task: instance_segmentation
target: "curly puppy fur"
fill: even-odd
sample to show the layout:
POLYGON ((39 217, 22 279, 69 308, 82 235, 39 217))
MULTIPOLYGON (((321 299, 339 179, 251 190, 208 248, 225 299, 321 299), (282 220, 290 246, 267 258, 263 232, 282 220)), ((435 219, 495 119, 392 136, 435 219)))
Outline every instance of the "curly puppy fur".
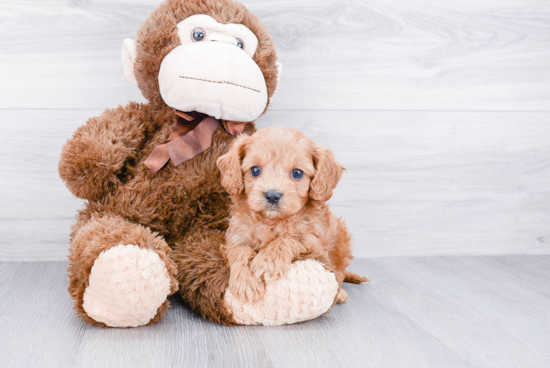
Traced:
MULTIPOLYGON (((291 128, 273 127, 259 130, 251 136, 241 135, 233 144, 228 153, 219 158, 217 162, 222 174, 222 183, 230 194, 233 201, 230 224, 222 251, 230 268, 229 288, 234 295, 246 301, 253 301, 261 297, 265 289, 265 281, 283 276, 291 262, 304 254, 321 254, 335 272, 337 281, 340 285, 345 281, 358 283, 369 280, 345 270, 352 258, 350 245, 351 237, 343 221, 334 216, 326 203, 341 177, 344 167, 336 161, 331 151, 314 143, 301 132, 291 128), (270 193, 278 193, 278 200, 269 199, 270 193), (299 170, 296 176, 292 176, 293 170, 299 170)), ((343 289, 339 289, 335 302, 346 302, 347 296, 343 289)))
MULTIPOLYGON (((268 33, 255 16, 242 5, 231 0, 168 0, 160 5, 143 24, 138 33, 135 75, 140 89, 150 103, 146 104, 133 103, 108 110, 81 126, 63 148, 59 164, 60 176, 74 195, 87 201, 79 212, 71 236, 69 276, 71 293, 78 314, 92 324, 106 326, 89 318, 82 307, 82 295, 88 283, 91 268, 98 254, 122 243, 131 244, 154 250, 165 263, 172 279, 172 291, 176 292, 178 283, 182 297, 197 312, 213 321, 229 324, 235 323, 223 304, 223 296, 228 284, 229 274, 220 250, 228 224, 230 199, 220 182, 220 174, 215 162, 227 149, 233 139, 220 128, 216 133, 211 147, 203 153, 176 167, 170 163, 153 175, 143 163, 157 145, 164 143, 174 128, 176 117, 159 95, 158 76, 161 61, 172 49, 180 44, 176 24, 194 14, 208 14, 221 23, 242 23, 256 34, 259 44, 253 59, 261 69, 266 81, 269 99, 273 96, 277 83, 276 51, 268 33)), ((153 322, 160 319, 168 306, 168 301, 159 310, 153 322)), ((250 122, 244 131, 250 134, 254 132, 254 125, 250 122)))

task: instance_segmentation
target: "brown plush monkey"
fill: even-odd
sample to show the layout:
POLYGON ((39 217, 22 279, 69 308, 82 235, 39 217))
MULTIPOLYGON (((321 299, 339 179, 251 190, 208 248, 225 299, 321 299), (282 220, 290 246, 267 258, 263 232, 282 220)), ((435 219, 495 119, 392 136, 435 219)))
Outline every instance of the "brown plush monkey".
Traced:
POLYGON ((78 314, 92 324, 115 327, 125 327, 147 325, 159 320, 169 306, 167 296, 178 291, 193 310, 214 321, 226 324, 286 324, 314 318, 327 311, 331 305, 338 287, 334 274, 315 261, 323 259, 314 254, 304 255, 294 262, 284 279, 267 282, 264 299, 251 303, 240 302, 227 292, 229 272, 220 251, 228 224, 229 198, 221 183, 216 161, 225 152, 237 133, 254 131, 253 121, 265 111, 277 87, 279 70, 274 45, 267 31, 244 6, 231 0, 168 0, 160 5, 143 24, 138 33, 137 44, 130 40, 124 40, 122 57, 127 78, 136 82, 149 104, 133 103, 106 111, 80 127, 64 147, 59 164, 59 174, 73 194, 87 201, 79 212, 71 236, 69 275, 69 289, 78 314))

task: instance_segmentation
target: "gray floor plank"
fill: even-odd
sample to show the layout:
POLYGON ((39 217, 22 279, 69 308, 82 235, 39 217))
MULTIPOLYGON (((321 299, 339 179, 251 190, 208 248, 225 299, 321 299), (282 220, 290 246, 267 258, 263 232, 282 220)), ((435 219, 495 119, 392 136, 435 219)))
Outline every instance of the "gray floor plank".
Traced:
POLYGON ((65 263, 0 263, 0 367, 137 367, 146 366, 169 367, 173 366, 292 367, 547 367, 550 363, 550 354, 547 348, 550 344, 550 256, 501 256, 497 257, 439 257, 358 259, 353 262, 351 269, 372 278, 369 285, 344 285, 349 294, 349 303, 334 307, 330 313, 310 322, 280 327, 226 327, 207 322, 191 313, 178 297, 172 297, 172 307, 162 322, 153 326, 133 329, 103 329, 86 325, 74 315, 66 288, 65 263))
POLYGON ((550 305, 547 294, 549 290, 548 284, 541 287, 540 283, 548 283, 550 274, 550 259, 546 258, 543 268, 545 274, 537 277, 529 277, 514 263, 495 262, 500 258, 461 258, 417 259, 413 265, 407 260, 381 261, 379 266, 385 268, 385 272, 392 275, 396 282, 391 284, 393 289, 385 288, 383 292, 373 296, 382 299, 396 308, 446 345, 451 347, 473 365, 488 366, 497 361, 504 366, 546 366, 549 362, 547 348, 550 344, 550 321, 547 317, 550 305))
MULTIPOLYGON (((332 149, 338 158, 347 168, 331 202, 332 210, 346 220, 354 237, 355 255, 362 256, 456 255, 473 254, 550 254, 550 192, 547 187, 550 180, 550 124, 550 112, 504 112, 300 111, 271 111, 257 121, 257 127, 283 125, 300 129, 315 141, 332 149)), ((66 260, 70 228, 81 202, 70 195, 58 176, 57 165, 62 144, 73 134, 75 129, 102 110, 35 110, 27 112, 23 118, 18 110, 0 111, 0 200, 0 260, 66 260), (30 131, 34 132, 22 143, 21 138, 30 131)))
MULTIPOLYGON (((332 109, 513 110, 550 110, 550 6, 546 0, 509 0, 505 2, 446 0, 425 0, 421 1, 397 0, 348 1, 342 0, 280 0, 276 1, 246 0, 244 4, 256 13, 271 33, 277 46, 280 61, 285 64, 281 89, 271 109, 332 109)), ((138 27, 160 0, 108 1, 21 0, 0 3, 0 79, 2 83, 0 98, 2 108, 102 108, 142 98, 138 89, 123 78, 120 54, 123 38, 135 38, 138 27)))

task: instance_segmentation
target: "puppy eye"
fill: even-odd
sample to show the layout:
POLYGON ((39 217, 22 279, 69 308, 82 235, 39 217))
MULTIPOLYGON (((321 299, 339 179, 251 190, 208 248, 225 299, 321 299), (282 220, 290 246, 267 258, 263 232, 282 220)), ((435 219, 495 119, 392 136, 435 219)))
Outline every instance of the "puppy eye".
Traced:
POLYGON ((204 40, 204 39, 206 35, 204 30, 200 28, 195 28, 193 31, 191 36, 192 36, 193 41, 197 41, 196 42, 204 40))
POLYGON ((250 169, 250 172, 253 177, 257 177, 261 174, 261 170, 259 166, 255 166, 250 169))
POLYGON ((237 46, 242 49, 243 49, 244 45, 243 41, 242 40, 237 38, 236 40, 237 42, 237 46))
POLYGON ((294 169, 291 174, 293 178, 298 179, 298 180, 302 178, 304 173, 303 172, 302 170, 298 169, 294 169))

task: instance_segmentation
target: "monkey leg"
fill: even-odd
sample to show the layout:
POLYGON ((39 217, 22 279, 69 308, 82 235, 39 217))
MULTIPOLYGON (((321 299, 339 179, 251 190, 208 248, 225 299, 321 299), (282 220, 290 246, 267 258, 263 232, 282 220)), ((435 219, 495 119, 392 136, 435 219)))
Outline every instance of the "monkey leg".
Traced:
POLYGON ((70 280, 69 291, 74 301, 77 314, 90 323, 106 327, 135 327, 154 323, 162 317, 169 305, 167 296, 177 291, 177 282, 175 278, 176 268, 170 258, 170 249, 164 240, 145 227, 130 222, 119 216, 94 214, 91 218, 74 231, 70 249, 68 274, 70 280))
POLYGON ((225 291, 228 287, 229 273, 226 263, 220 251, 220 247, 225 240, 225 231, 198 226, 188 230, 182 239, 176 243, 172 256, 177 268, 177 279, 179 283, 181 296, 193 310, 203 317, 218 323, 229 325, 236 324, 229 310, 224 306, 223 299, 225 291))
POLYGON ((197 227, 187 232, 185 236, 176 246, 172 255, 178 269, 177 277, 180 284, 180 291, 183 298, 193 309, 204 317, 216 322, 227 324, 260 325, 279 325, 290 324, 313 319, 327 312, 332 305, 338 290, 338 284, 334 273, 326 269, 320 261, 327 264, 325 259, 311 255, 304 257, 290 265, 289 270, 283 278, 267 281, 265 294, 259 299, 251 303, 242 302, 233 296, 228 289, 229 276, 230 272, 219 248, 224 241, 224 231, 197 227))

